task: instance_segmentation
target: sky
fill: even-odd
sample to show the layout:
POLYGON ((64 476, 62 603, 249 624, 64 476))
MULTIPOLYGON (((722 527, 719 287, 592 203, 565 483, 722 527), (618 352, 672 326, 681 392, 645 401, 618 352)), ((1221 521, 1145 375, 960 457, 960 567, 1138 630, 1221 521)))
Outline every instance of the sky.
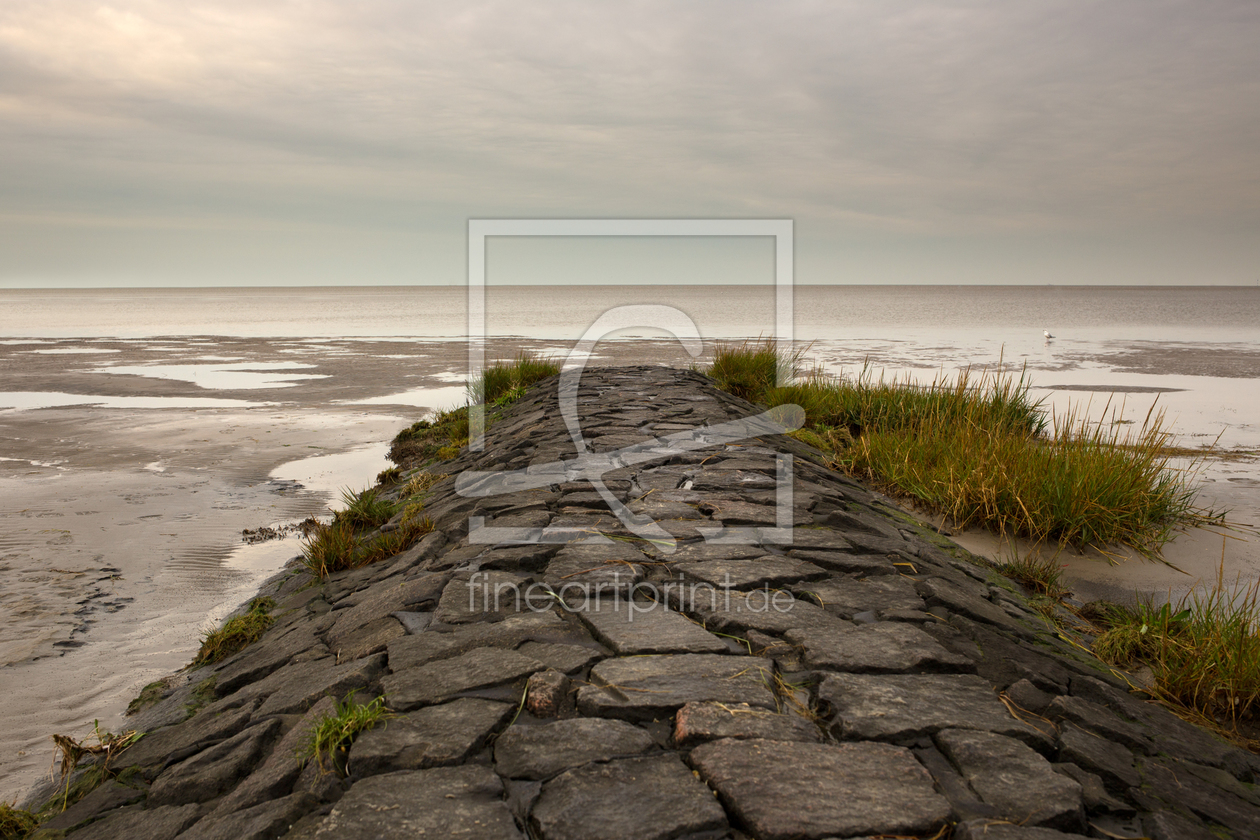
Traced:
MULTIPOLYGON (((75 286, 365 285, 465 283, 469 218, 720 218, 793 220, 797 283, 905 283, 1258 285, 1260 276, 1260 7, 1254 0, 981 0, 946 2, 500 2, 179 0, 5 0, 0 5, 0 289, 75 286)), ((486 270, 491 283, 606 282, 771 282, 772 241, 504 241, 490 241, 486 270)))

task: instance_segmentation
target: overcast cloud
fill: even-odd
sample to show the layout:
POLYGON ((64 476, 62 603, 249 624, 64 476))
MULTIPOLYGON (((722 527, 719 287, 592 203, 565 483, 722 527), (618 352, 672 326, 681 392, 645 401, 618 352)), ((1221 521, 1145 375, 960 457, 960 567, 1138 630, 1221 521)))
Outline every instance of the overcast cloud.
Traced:
POLYGON ((1260 3, 1203 0, 749 3, 432 3, 311 0, 287 3, 6 0, 0 7, 0 286, 462 282, 467 218, 624 216, 794 218, 801 282, 1257 283, 1260 269, 1260 3))

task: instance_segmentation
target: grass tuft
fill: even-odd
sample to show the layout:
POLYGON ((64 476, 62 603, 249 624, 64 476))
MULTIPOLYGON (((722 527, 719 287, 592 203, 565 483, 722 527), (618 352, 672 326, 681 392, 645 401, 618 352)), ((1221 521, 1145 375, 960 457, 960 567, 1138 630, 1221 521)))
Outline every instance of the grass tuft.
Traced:
POLYGON ((1133 609, 1112 608, 1106 617, 1110 627, 1094 641, 1093 650, 1100 659, 1122 667, 1140 663, 1150 666, 1155 681, 1154 694, 1164 701, 1190 709, 1236 733, 1245 725, 1254 731, 1260 716, 1260 580, 1244 588, 1227 588, 1219 578, 1215 588, 1185 596, 1174 604, 1142 604, 1133 609))
POLYGON ((248 613, 230 619, 220 628, 205 635, 200 649, 193 662, 194 666, 210 664, 221 660, 238 652, 259 639, 262 635, 275 621, 270 612, 275 606, 275 601, 269 597, 261 597, 251 601, 248 613))
POLYGON ((401 469, 396 467, 389 467, 379 473, 376 477, 377 484, 386 485, 391 485, 399 483, 402 477, 402 473, 401 469))
POLYGON ((469 401, 480 396, 486 405, 493 406, 505 405, 522 396, 526 389, 537 382, 560 373, 562 364, 556 358, 536 356, 528 352, 521 352, 511 361, 496 361, 482 371, 480 376, 471 381, 468 386, 469 401))
POLYGON ((433 523, 427 518, 404 517, 397 529, 373 535, 369 540, 361 541, 350 521, 335 521, 328 525, 321 524, 303 544, 303 563, 312 574, 321 579, 333 573, 353 569, 391 557, 407 549, 417 539, 433 530, 433 523))
POLYGON ((34 831, 38 824, 35 815, 28 811, 14 807, 14 805, 0 802, 0 840, 21 840, 34 831))
POLYGON ((755 341, 746 341, 739 344, 719 344, 715 349, 712 363, 704 370, 723 390, 754 402, 765 402, 763 396, 775 387, 778 382, 794 379, 800 372, 800 352, 781 353, 771 339, 755 341))
POLYGON ((1057 600, 1068 594, 1068 589, 1062 584, 1063 567, 1051 558, 1035 557, 1031 555, 1021 558, 1017 557, 997 565, 997 571, 1020 583, 1036 595, 1057 600))
POLYGON ((381 488, 371 488, 355 493, 348 489, 342 490, 342 501, 346 508, 334 513, 334 524, 343 524, 353 528, 369 528, 378 527, 389 521, 397 511, 397 504, 382 497, 381 488))
POLYGON ((381 721, 393 717, 394 713, 385 708, 383 695, 365 704, 355 704, 353 690, 344 701, 337 704, 335 713, 321 718, 316 722, 305 744, 299 749, 298 758, 303 762, 314 758, 323 774, 336 771, 340 776, 346 776, 344 754, 358 734, 372 728, 381 721))

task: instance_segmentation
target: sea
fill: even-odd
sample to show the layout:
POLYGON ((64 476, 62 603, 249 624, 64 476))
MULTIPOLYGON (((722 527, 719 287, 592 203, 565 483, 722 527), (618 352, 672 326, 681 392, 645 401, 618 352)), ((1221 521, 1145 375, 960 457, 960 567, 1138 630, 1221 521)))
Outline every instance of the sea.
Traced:
MULTIPOLYGON (((394 432, 428 412, 462 403, 469 362, 531 351, 564 357, 596 321, 622 306, 618 329, 587 348, 590 364, 695 362, 674 335, 695 330, 708 354, 720 343, 790 338, 808 367, 840 376, 868 376, 927 383, 985 369, 1023 377, 1048 413, 1134 429, 1156 414, 1182 448, 1212 447, 1229 455, 1197 468, 1205 506, 1230 509, 1241 541, 1260 519, 1260 287, 938 286, 646 286, 490 286, 481 291, 456 286, 0 290, 0 636, 0 802, 19 798, 50 767, 53 732, 82 737, 93 728, 126 729, 121 712, 142 686, 188 663, 202 635, 299 552, 296 538, 249 544, 241 532, 327 514, 343 491, 371 484, 394 432)), ((1256 552, 1243 551, 1233 569, 1251 580, 1260 576, 1256 552)))

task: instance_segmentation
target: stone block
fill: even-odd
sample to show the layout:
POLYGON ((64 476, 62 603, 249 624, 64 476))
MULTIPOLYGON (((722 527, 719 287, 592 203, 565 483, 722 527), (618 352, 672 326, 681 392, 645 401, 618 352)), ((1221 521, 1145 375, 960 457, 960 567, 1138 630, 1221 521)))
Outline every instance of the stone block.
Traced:
POLYGON ((814 722, 790 713, 786 714, 744 704, 733 704, 709 702, 693 702, 685 705, 676 713, 673 732, 673 741, 679 748, 688 749, 705 742, 729 738, 814 742, 822 742, 822 734, 814 722))
POLYGON ((351 747, 347 767, 351 774, 362 777, 402 770, 413 770, 455 764, 463 761, 484 747, 491 734, 511 717, 516 709, 510 704, 479 699, 465 698, 441 705, 426 707, 405 715, 381 721, 376 727, 360 734, 351 747))
POLYGON ((597 601, 576 613, 591 630, 595 637, 621 656, 674 653, 725 653, 728 648, 724 642, 693 621, 659 603, 617 600, 597 601))
POLYGON ((481 648, 454 658, 433 662, 384 677, 382 683, 390 707, 400 711, 407 711, 424 706, 440 703, 462 692, 510 683, 547 668, 544 664, 511 650, 481 648))
POLYGON ((254 726, 167 769, 156 778, 149 791, 148 803, 155 806, 205 802, 219 796, 232 788, 250 773, 281 727, 280 720, 273 719, 254 726))
POLYGON ((873 674, 886 673, 974 672, 975 664, 972 660, 946 650, 925 632, 907 624, 892 622, 878 622, 859 626, 842 623, 830 626, 789 630, 784 636, 788 641, 801 646, 805 650, 804 661, 807 667, 873 674))
POLYGON ((770 688, 774 672, 773 662, 765 658, 703 654, 680 654, 603 660, 592 668, 589 685, 583 687, 578 693, 578 709, 582 714, 638 721, 667 718, 686 703, 700 701, 749 704, 760 708, 777 709, 776 698, 770 688))
POLYGON ((546 780, 566 770, 595 761, 605 761, 644 754, 657 748, 651 736, 642 729, 622 721, 596 718, 576 718, 537 725, 511 727, 500 735, 494 746, 496 770, 506 778, 546 780))

